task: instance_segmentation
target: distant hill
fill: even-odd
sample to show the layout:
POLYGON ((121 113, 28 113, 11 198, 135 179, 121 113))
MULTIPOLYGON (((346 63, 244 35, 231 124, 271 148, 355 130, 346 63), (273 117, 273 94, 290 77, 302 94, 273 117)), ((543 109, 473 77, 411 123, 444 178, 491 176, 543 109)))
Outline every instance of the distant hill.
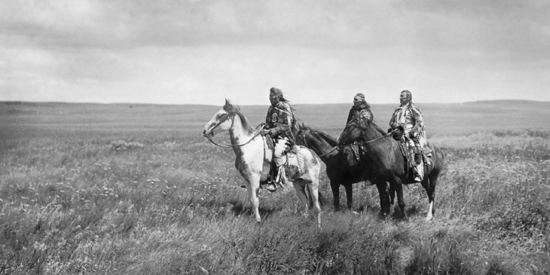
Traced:
POLYGON ((503 99, 501 100, 489 100, 475 101, 465 102, 462 104, 514 104, 518 103, 523 104, 549 104, 550 102, 546 101, 525 100, 506 99, 503 99))
MULTIPOLYGON (((69 103, 49 102, 45 103, 29 102, 0 102, 0 127, 17 125, 37 128, 46 127, 52 131, 108 129, 115 131, 139 131, 153 128, 162 131, 187 131, 199 134, 204 125, 221 106, 199 105, 122 104, 69 103)), ((424 115, 428 136, 487 131, 520 130, 525 129, 550 131, 550 102, 519 100, 493 100, 459 103, 417 103, 424 115)), ((311 127, 324 130, 333 135, 338 135, 344 126, 351 104, 295 104, 295 114, 299 121, 311 127)), ((390 117, 398 104, 372 104, 371 108, 377 124, 382 128, 387 128, 390 117)), ((265 121, 267 105, 248 106, 244 105, 240 107, 253 126, 265 121)))

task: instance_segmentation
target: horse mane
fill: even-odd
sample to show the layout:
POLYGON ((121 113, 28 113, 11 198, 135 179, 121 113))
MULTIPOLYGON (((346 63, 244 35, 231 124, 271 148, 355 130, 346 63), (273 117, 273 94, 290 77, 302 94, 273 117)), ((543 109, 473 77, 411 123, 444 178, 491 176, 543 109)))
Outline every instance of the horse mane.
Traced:
POLYGON ((305 125, 301 125, 301 130, 308 130, 310 131, 324 140, 331 145, 334 146, 337 144, 337 139, 321 131, 317 130, 314 129, 305 125))
POLYGON ((238 115, 241 121, 243 128, 247 130, 249 132, 253 132, 254 130, 254 129, 250 124, 248 120, 244 114, 242 112, 239 106, 237 105, 230 105, 232 106, 231 109, 229 109, 223 108, 229 113, 238 115))
POLYGON ((386 131, 382 130, 378 125, 371 120, 367 120, 367 123, 370 125, 381 134, 384 135, 386 135, 386 131))

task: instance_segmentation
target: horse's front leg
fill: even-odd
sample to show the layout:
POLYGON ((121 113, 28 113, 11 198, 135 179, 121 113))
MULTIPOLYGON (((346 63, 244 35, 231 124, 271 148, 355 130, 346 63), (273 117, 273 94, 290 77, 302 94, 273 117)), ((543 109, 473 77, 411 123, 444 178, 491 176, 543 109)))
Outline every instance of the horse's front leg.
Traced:
POLYGON ((345 190, 346 191, 347 205, 348 210, 350 210, 352 209, 353 199, 353 191, 352 184, 350 183, 346 183, 348 184, 344 184, 345 190))
POLYGON ((249 176, 248 184, 247 188, 252 210, 253 213, 257 222, 261 222, 261 218, 259 212, 259 201, 258 196, 260 184, 260 176, 254 174, 249 176))
POLYGON ((340 183, 335 181, 333 181, 331 180, 330 184, 333 195, 333 203, 334 209, 335 211, 339 211, 339 202, 340 204, 339 197, 339 191, 340 183))

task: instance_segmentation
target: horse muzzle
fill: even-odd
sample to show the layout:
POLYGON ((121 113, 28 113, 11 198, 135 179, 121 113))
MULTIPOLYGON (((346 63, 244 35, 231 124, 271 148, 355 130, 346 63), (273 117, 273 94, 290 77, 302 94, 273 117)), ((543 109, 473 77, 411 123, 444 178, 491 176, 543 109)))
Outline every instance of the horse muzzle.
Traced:
POLYGON ((213 131, 208 129, 209 130, 205 129, 204 129, 202 133, 204 137, 209 138, 213 137, 214 135, 213 131))

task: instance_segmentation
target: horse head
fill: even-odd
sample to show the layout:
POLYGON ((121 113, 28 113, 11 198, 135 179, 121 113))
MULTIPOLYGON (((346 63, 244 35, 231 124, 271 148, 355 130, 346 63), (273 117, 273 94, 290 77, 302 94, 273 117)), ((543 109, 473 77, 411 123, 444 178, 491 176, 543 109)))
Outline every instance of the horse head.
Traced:
POLYGON ((228 131, 232 127, 233 123, 233 118, 239 110, 239 106, 231 104, 229 100, 225 98, 225 103, 220 110, 216 112, 213 116, 206 124, 203 129, 203 136, 210 138, 219 133, 224 131, 228 131))
POLYGON ((341 146, 352 143, 356 141, 366 141, 377 140, 386 136, 386 132, 385 132, 370 119, 366 119, 354 118, 347 124, 338 139, 338 143, 337 144, 341 146))
POLYGON ((310 133, 311 129, 303 124, 300 124, 296 133, 294 133, 296 144, 301 145, 303 145, 307 147, 308 142, 307 141, 308 136, 310 133))
POLYGON ((342 145, 344 145, 349 144, 362 139, 364 135, 363 136, 363 132, 365 129, 363 123, 362 123, 357 119, 353 119, 347 124, 339 136, 337 140, 337 144, 341 146, 342 145))

